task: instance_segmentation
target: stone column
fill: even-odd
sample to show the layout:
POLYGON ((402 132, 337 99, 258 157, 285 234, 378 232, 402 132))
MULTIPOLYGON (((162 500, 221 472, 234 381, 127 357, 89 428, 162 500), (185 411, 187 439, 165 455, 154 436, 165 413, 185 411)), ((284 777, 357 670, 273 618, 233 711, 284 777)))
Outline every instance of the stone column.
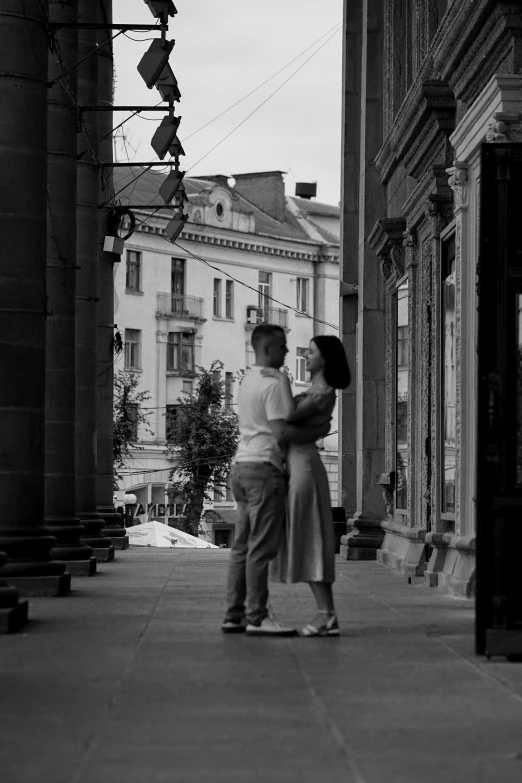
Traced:
POLYGON ((382 493, 377 481, 384 470, 384 401, 385 397, 384 346, 385 297, 379 266, 366 240, 377 219, 385 215, 384 190, 373 162, 382 144, 383 104, 383 5, 381 0, 362 0, 362 31, 361 72, 359 185, 358 202, 359 221, 358 232, 358 286, 356 394, 356 510, 348 524, 354 529, 342 539, 342 555, 349 559, 374 559, 383 537, 381 526, 385 511, 382 493))
POLYGON ((30 8, 21 0, 3 0, 0 6, 0 105, 5 109, 0 126, 0 155, 2 159, 2 179, 0 195, 0 493, 3 509, 0 519, 0 551, 7 553, 8 561, 2 568, 2 576, 27 595, 63 595, 69 590, 70 576, 62 562, 51 560, 50 551, 57 541, 44 527, 44 416, 46 325, 47 310, 45 277, 46 259, 47 113, 47 2, 33 3, 30 8))
MULTIPOLYGON (((45 427, 45 525, 58 541, 51 554, 67 563, 67 568, 72 574, 91 576, 96 572, 96 561, 89 546, 79 543, 84 530, 76 516, 75 493, 75 329, 76 289, 76 194, 77 176, 76 147, 76 112, 73 107, 77 96, 77 72, 73 67, 78 60, 76 29, 61 29, 56 31, 54 43, 49 55, 49 81, 57 80, 48 92, 48 204, 47 227, 47 300, 49 312, 47 323, 45 427)), ((77 0, 72 0, 65 6, 58 0, 51 0, 49 4, 50 18, 73 23, 78 22, 77 0)))
POLYGON ((342 151, 341 205, 340 272, 341 297, 340 302, 340 335, 346 351, 352 377, 351 385, 339 395, 339 504, 343 506, 347 519, 356 512, 356 362, 358 247, 358 188, 361 102, 361 48, 362 0, 344 0, 343 78, 342 151))
MULTIPOLYGON (((0 633, 9 633, 17 631, 26 624, 28 617, 28 600, 19 601, 19 591, 11 585, 0 579, 0 633)), ((0 570, 7 561, 7 557, 4 552, 0 552, 0 570)))
MULTIPOLYGON (((82 112, 82 129, 78 137, 77 238, 77 258, 80 268, 77 275, 76 318, 76 491, 77 514, 86 530, 81 542, 92 547, 96 560, 107 561, 115 558, 111 539, 103 534, 104 520, 96 511, 97 398, 96 391, 98 378, 97 353, 97 337, 99 282, 98 267, 99 175, 97 140, 99 135, 96 112, 82 112)), ((80 29, 78 36, 79 60, 91 53, 78 68, 78 104, 98 105, 98 57, 95 53, 98 41, 98 31, 94 29, 80 29)), ((87 0, 79 0, 79 12, 83 23, 98 23, 98 4, 87 0)))
MULTIPOLYGON (((105 522, 104 534, 110 538, 115 549, 127 549, 129 542, 122 515, 116 512, 113 501, 113 418, 114 352, 113 347, 114 325, 114 263, 120 261, 121 256, 103 251, 104 237, 109 234, 109 208, 99 210, 99 246, 98 253, 99 275, 97 385, 97 464, 96 487, 96 510, 105 522)), ((112 43, 98 49, 98 81, 100 105, 110 105, 113 101, 113 56, 112 43)), ((99 156, 105 165, 113 161, 113 111, 103 111, 98 114, 99 156)), ((105 203, 113 192, 112 169, 106 166, 101 169, 99 203, 105 203)), ((101 23, 112 24, 112 0, 100 0, 101 23)), ((114 34, 110 29, 103 29, 98 32, 100 45, 114 34)))

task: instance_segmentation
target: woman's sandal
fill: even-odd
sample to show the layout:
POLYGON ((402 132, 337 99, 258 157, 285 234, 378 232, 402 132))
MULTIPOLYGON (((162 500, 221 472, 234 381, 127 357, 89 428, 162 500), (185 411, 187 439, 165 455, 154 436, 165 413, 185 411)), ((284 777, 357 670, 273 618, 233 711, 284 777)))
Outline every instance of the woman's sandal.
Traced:
POLYGON ((307 624, 301 631, 301 635, 306 637, 325 636, 339 636, 339 626, 336 614, 324 611, 318 611, 318 614, 322 614, 327 615, 327 619, 319 625, 307 624))

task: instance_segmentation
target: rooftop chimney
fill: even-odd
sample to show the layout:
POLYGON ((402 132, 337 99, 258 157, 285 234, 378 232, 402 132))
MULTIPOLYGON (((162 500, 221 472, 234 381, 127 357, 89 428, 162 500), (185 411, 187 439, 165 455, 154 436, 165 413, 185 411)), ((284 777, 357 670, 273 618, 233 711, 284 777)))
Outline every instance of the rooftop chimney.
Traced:
POLYGON ((284 221, 286 207, 284 187, 283 172, 279 171, 234 174, 235 184, 235 190, 260 209, 280 221, 284 221))
POLYGON ((317 183, 297 182, 295 186, 295 195, 300 198, 307 199, 315 198, 317 191, 317 183))

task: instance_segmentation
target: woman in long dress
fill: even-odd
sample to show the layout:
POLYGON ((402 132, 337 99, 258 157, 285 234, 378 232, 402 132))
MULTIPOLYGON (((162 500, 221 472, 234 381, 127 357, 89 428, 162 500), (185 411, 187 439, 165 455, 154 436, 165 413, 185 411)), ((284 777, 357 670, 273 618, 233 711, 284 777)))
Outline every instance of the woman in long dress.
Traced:
MULTIPOLYGON (((278 557, 272 562, 271 578, 288 583, 305 582, 309 584, 317 604, 317 613, 313 621, 300 631, 305 636, 339 636, 339 626, 335 610, 332 587, 335 577, 335 537, 327 474, 315 443, 296 445, 289 442, 287 452, 288 485, 286 535, 278 557)), ((294 397, 295 410, 286 421, 307 426, 320 425, 330 421, 336 399, 336 389, 348 387, 350 380, 350 373, 343 345, 337 337, 322 335, 312 338, 307 353, 306 369, 311 374, 311 385, 305 392, 294 397)))

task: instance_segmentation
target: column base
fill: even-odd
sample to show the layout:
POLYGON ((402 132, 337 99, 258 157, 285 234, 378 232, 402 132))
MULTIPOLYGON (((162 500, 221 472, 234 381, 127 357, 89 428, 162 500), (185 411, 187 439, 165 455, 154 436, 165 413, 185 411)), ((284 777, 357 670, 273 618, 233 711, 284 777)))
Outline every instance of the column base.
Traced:
MULTIPOLYGON (((112 562, 115 558, 115 548, 111 543, 109 546, 99 547, 93 547, 93 555, 97 562, 112 562)), ((110 542, 110 539, 107 540, 110 542)))
POLYGON ((427 586, 441 588, 449 594, 459 598, 472 598, 475 594, 475 577, 476 573, 475 546, 475 536, 460 537, 447 533, 428 533, 425 540, 433 549, 424 577, 427 586))
POLYGON ((95 576, 97 571, 97 561, 93 554, 88 560, 64 560, 67 571, 73 576, 84 577, 82 576, 88 577, 95 576))
POLYGON ((348 525, 353 527, 352 531, 341 537, 340 555, 347 560, 375 560, 378 551, 382 543, 384 537, 384 533, 381 527, 381 520, 367 518, 356 515, 348 521, 348 525))
POLYGON ((110 538, 115 549, 122 550, 129 548, 129 541, 124 523, 123 515, 117 512, 113 506, 103 507, 97 507, 97 512, 104 521, 105 525, 103 529, 103 534, 110 538))
POLYGON ((13 577, 7 576, 8 584, 16 588, 23 597, 61 597, 65 596, 70 592, 71 586, 71 574, 66 572, 58 576, 23 576, 13 577))
POLYGON ((392 521, 388 520, 382 523, 384 534, 384 540, 380 549, 377 554, 377 560, 384 565, 402 574, 409 579, 423 576, 426 569, 425 544, 426 528, 414 528, 392 521))
POLYGON ((16 606, 5 608, 0 608, 0 633, 13 633, 21 629, 28 621, 28 600, 23 600, 18 602, 16 606))
MULTIPOLYGON (((0 633, 11 633, 15 632, 25 625, 28 619, 28 601, 19 601, 19 592, 12 586, 1 580, 0 583, 0 633)), ((0 552, 0 569, 7 561, 7 556, 2 552, 0 552)))
POLYGON ((115 550, 124 550, 129 548, 129 535, 123 535, 125 536, 116 538, 110 537, 115 550))

